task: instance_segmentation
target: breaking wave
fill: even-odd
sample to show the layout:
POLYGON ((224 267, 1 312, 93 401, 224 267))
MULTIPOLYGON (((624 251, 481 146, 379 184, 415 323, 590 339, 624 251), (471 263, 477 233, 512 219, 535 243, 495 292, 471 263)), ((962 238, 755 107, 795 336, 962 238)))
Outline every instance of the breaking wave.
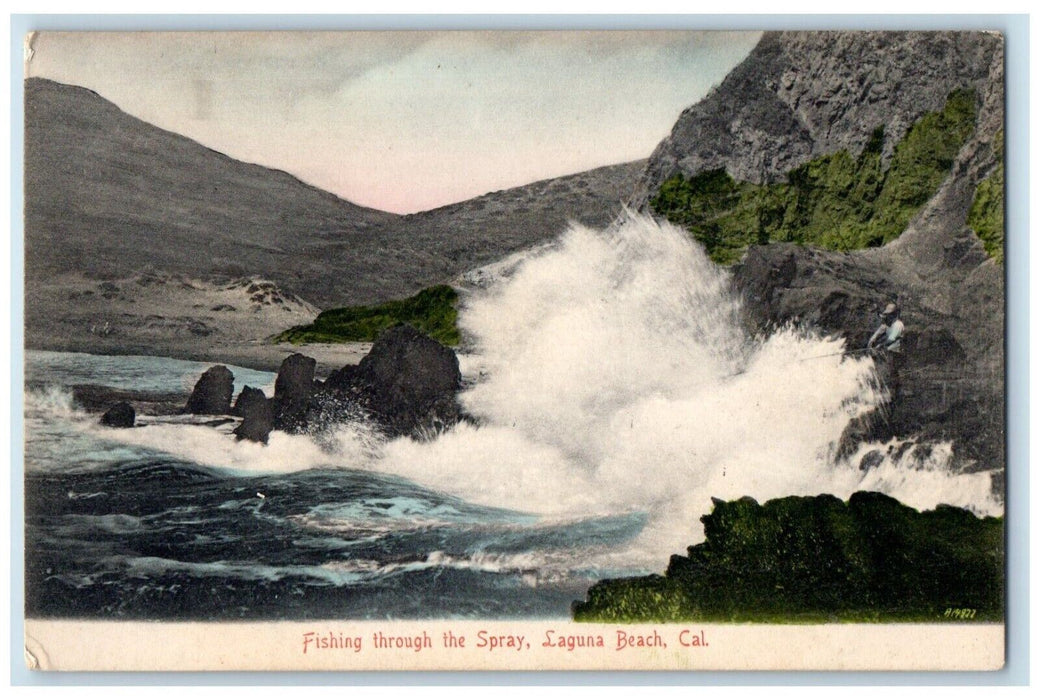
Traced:
POLYGON ((67 393, 48 389, 27 400, 27 417, 40 410, 75 424, 95 439, 170 453, 203 465, 248 472, 290 472, 321 466, 386 472, 479 504, 560 519, 629 513, 644 514, 645 528, 624 555, 629 561, 653 563, 702 539, 699 517, 711 509, 711 498, 774 497, 831 493, 844 499, 857 490, 880 490, 914 507, 931 508, 941 503, 967 507, 979 514, 999 514, 1003 508, 993 494, 988 474, 951 474, 949 446, 935 445, 927 454, 867 445, 849 460, 836 460, 838 441, 850 420, 875 408, 881 400, 871 359, 843 357, 844 341, 786 327, 764 338, 748 335, 741 323, 741 306, 728 272, 715 266, 683 230, 647 217, 631 215, 603 232, 573 224, 554 245, 541 248, 469 294, 460 312, 460 324, 473 349, 463 363, 471 383, 460 399, 477 424, 462 423, 425 443, 403 438, 384 443, 367 426, 351 423, 319 441, 274 432, 267 447, 239 441, 213 428, 162 422, 129 430, 100 429, 77 413, 67 393), (882 453, 870 469, 859 469, 866 450, 882 453))
POLYGON ((461 425, 429 444, 400 439, 388 445, 374 466, 484 504, 545 513, 643 511, 649 521, 635 548, 653 558, 679 551, 702 537, 698 516, 711 510, 711 498, 774 497, 831 493, 843 498, 861 489, 883 491, 919 509, 947 502, 990 515, 1001 511, 985 474, 949 474, 949 450, 936 449, 928 461, 887 460, 872 470, 860 471, 858 460, 835 462, 838 442, 849 420, 875 408, 881 399, 871 359, 843 357, 844 341, 786 328, 764 338, 751 337, 740 324, 740 300, 732 290, 729 273, 715 266, 682 229, 645 217, 632 215, 604 232, 573 224, 555 246, 538 252, 468 300, 459 317, 464 332, 473 339, 479 381, 460 398, 480 426, 461 425))

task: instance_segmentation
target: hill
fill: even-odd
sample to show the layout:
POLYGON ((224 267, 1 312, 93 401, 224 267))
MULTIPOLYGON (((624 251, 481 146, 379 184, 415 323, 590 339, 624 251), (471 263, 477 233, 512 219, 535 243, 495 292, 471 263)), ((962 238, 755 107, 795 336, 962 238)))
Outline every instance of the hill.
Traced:
POLYGON ((32 77, 25 82, 25 115, 26 277, 36 279, 75 271, 91 276, 122 276, 148 268, 192 276, 266 274, 278 271, 288 278, 298 278, 306 265, 298 258, 312 241, 328 237, 362 237, 369 226, 397 219, 395 215, 358 206, 304 183, 287 173, 237 161, 184 137, 153 126, 131 116, 90 90, 32 77))
POLYGON ((184 137, 139 120, 88 89, 39 78, 25 80, 25 211, 26 343, 31 348, 107 352, 154 352, 193 357, 214 356, 199 346, 199 323, 207 325, 207 342, 229 353, 236 344, 248 343, 250 363, 277 364, 278 359, 253 357, 266 336, 302 322, 295 316, 260 324, 254 302, 213 303, 207 290, 221 289, 242 279, 271 281, 282 295, 318 309, 381 303, 410 296, 426 287, 453 282, 460 274, 552 238, 572 219, 598 227, 611 221, 632 191, 646 161, 611 166, 504 190, 422 213, 402 216, 358 206, 307 184, 282 171, 237 161, 184 137))

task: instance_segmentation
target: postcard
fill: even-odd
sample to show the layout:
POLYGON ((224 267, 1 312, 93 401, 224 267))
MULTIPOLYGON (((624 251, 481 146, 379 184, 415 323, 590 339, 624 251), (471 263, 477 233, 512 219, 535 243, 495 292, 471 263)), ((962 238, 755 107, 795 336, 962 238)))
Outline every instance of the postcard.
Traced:
POLYGON ((42 32, 25 36, 24 599, 26 664, 38 670, 997 670, 1005 664, 1005 37, 988 31, 494 31, 42 32))

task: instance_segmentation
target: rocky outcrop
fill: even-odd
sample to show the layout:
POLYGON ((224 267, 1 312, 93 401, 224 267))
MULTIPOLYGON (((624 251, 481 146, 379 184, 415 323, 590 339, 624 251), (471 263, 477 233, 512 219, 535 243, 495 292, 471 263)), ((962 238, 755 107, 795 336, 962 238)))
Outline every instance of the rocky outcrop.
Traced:
POLYGON ((989 284, 986 296, 970 298, 963 307, 948 311, 934 306, 942 289, 927 294, 926 287, 909 285, 885 256, 815 250, 790 244, 751 247, 741 264, 734 267, 734 284, 743 293, 745 316, 753 331, 761 332, 795 321, 824 334, 846 337, 850 351, 861 351, 878 323, 877 313, 889 300, 898 304, 906 328, 900 365, 893 374, 879 364, 879 375, 887 382, 892 398, 881 413, 851 425, 839 448, 839 456, 848 456, 860 441, 883 441, 895 437, 916 437, 926 440, 952 440, 960 468, 975 470, 1004 468, 1003 352, 985 327, 1002 315, 1003 297, 1001 287, 989 284), (973 330, 981 337, 970 337, 973 330))
POLYGON ((349 365, 331 374, 310 401, 304 422, 308 429, 319 429, 327 425, 362 416, 375 423, 389 436, 409 435, 420 438, 436 432, 457 422, 461 414, 455 395, 461 386, 461 375, 457 356, 454 351, 408 325, 400 325, 385 331, 377 338, 370 351, 357 366, 349 365))
POLYGON ((462 387, 459 363, 454 351, 410 326, 400 325, 384 331, 358 365, 347 365, 331 374, 324 383, 314 379, 316 360, 296 352, 283 361, 275 382, 275 396, 269 400, 260 389, 245 386, 231 409, 230 402, 233 380, 231 372, 224 366, 213 367, 201 376, 184 412, 241 416, 243 420, 233 431, 238 438, 267 443, 271 430, 316 434, 349 421, 366 421, 389 437, 410 436, 420 439, 426 438, 459 421, 462 413, 455 394, 462 387))
POLYGON ((236 399, 234 404, 229 414, 238 417, 243 417, 247 411, 252 409, 253 406, 257 404, 260 399, 267 400, 267 398, 263 391, 249 386, 244 386, 236 399))
POLYGON ((885 126, 883 157, 887 162, 895 146, 915 120, 927 112, 939 110, 952 90, 967 87, 985 88, 991 78, 992 64, 1003 59, 1003 40, 999 34, 979 32, 772 32, 766 33, 749 56, 706 97, 683 112, 669 136, 654 151, 631 203, 642 207, 668 177, 680 172, 688 176, 722 167, 736 180, 758 183, 775 181, 814 157, 845 149, 854 154, 861 152, 877 126, 885 126))
POLYGON ((204 372, 197 382, 183 412, 191 414, 214 415, 225 415, 230 413, 234 378, 232 373, 225 365, 217 365, 204 372))
POLYGON ((295 352, 282 362, 277 375, 273 400, 274 406, 274 428, 289 432, 300 432, 304 426, 304 417, 314 391, 314 376, 317 360, 295 352))
POLYGON ((100 424, 105 426, 119 428, 129 428, 134 427, 136 417, 134 408, 128 402, 119 402, 113 406, 103 414, 100 420, 100 424))
POLYGON ((410 432, 416 427, 431 422, 457 421, 458 413, 455 403, 455 394, 462 385, 458 359, 454 351, 407 325, 401 325, 388 330, 377 339, 368 355, 361 360, 351 378, 351 385, 359 388, 366 407, 383 420, 395 432, 410 432))
POLYGON ((838 451, 849 455, 860 441, 901 437, 953 441, 958 469, 1001 470, 1004 465, 1004 292, 1002 267, 987 256, 977 236, 966 224, 977 186, 996 169, 1004 114, 1003 39, 999 34, 980 32, 768 32, 746 60, 702 101, 686 110, 651 158, 633 203, 643 207, 665 179, 679 172, 688 177, 721 167, 737 180, 757 183, 777 181, 810 159, 845 149, 855 156, 861 152, 878 125, 884 125, 883 159, 888 160, 911 124, 925 113, 938 111, 953 90, 973 89, 976 101, 975 128, 954 159, 944 182, 896 240, 883 247, 843 253, 779 243, 751 247, 733 270, 734 284, 744 298, 745 321, 757 332, 794 322, 847 339, 849 349, 861 349, 877 325, 876 312, 889 301, 901 306, 906 334, 900 368, 879 367, 881 378, 891 385, 892 400, 881 412, 851 425, 838 451))
POLYGON ((237 438, 267 444, 270 433, 274 428, 275 413, 272 403, 261 390, 246 386, 240 393, 232 410, 232 414, 243 418, 242 422, 236 427, 233 433, 237 438))
POLYGON ((701 517, 706 541, 688 548, 687 556, 672 555, 665 575, 600 581, 589 590, 587 600, 574 603, 572 610, 576 621, 645 622, 666 620, 773 621, 777 619, 875 621, 936 619, 947 608, 971 607, 979 619, 1000 621, 1004 614, 1004 524, 1002 518, 978 518, 967 510, 940 505, 933 511, 919 512, 881 493, 856 492, 845 502, 831 495, 780 498, 761 504, 747 497, 732 501, 715 500, 712 512, 701 517))

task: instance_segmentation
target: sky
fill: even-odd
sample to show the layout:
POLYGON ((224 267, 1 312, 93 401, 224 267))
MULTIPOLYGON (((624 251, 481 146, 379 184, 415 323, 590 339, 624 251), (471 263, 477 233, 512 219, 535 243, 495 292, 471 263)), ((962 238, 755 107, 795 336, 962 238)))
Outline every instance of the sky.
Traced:
POLYGON ((761 35, 756 32, 427 32, 349 32, 41 33, 32 39, 25 73, 90 88, 132 115, 241 160, 281 169, 354 203, 398 213, 420 211, 534 181, 647 157, 669 132, 682 110, 698 101, 749 53, 761 35))

